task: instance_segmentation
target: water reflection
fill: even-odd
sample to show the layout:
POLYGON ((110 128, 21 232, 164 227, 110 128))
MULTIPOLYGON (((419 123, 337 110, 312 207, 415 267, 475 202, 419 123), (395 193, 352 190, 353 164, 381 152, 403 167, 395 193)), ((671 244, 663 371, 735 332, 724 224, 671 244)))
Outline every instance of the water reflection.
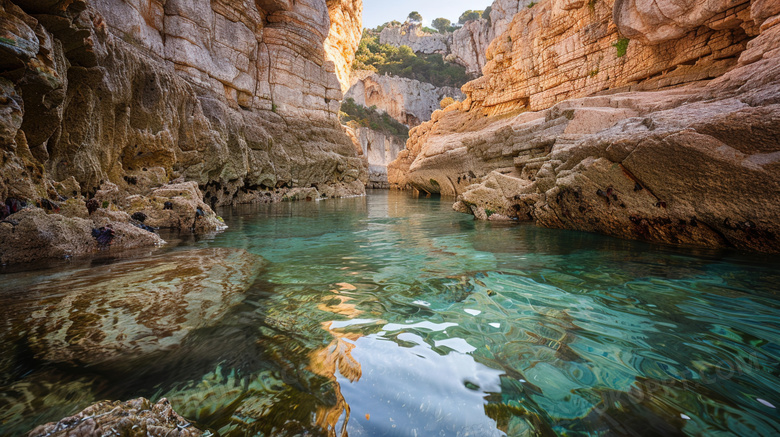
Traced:
MULTIPOLYGON (((99 398, 168 397, 180 413, 221 436, 266 435, 526 435, 703 434, 776 435, 780 430, 776 407, 780 402, 779 258, 655 246, 572 232, 476 222, 434 199, 411 199, 402 193, 384 192, 364 198, 243 207, 221 212, 231 227, 229 232, 163 250, 173 253, 201 247, 241 247, 271 261, 264 273, 217 324, 191 331, 178 348, 107 369, 75 368, 33 358, 17 312, 4 313, 0 339, 3 350, 0 396, 0 434, 19 434, 39 422, 62 418, 64 410, 79 408, 99 398)), ((73 272, 61 266, 52 270, 0 275, 3 302, 16 302, 24 315, 25 291, 34 288, 43 294, 60 292, 39 285, 46 279, 73 272)))

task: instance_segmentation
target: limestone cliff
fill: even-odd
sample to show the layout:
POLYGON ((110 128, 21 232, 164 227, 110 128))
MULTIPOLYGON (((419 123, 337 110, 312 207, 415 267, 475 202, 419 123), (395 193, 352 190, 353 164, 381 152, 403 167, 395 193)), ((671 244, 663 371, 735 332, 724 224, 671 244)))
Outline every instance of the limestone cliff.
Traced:
POLYGON ((590 2, 566 0, 545 0, 530 8, 520 7, 503 33, 491 42, 484 76, 462 87, 468 99, 433 114, 432 121, 412 130, 407 147, 388 168, 391 183, 459 197, 455 208, 482 218, 531 220, 543 226, 593 231, 621 237, 660 242, 780 252, 780 181, 777 175, 780 164, 780 3, 761 0, 686 2, 625 0, 590 2))
POLYGON ((466 67, 466 73, 473 77, 478 77, 482 75, 482 70, 487 61, 486 56, 486 51, 488 46, 491 41, 491 26, 489 21, 484 19, 467 21, 461 28, 453 32, 450 47, 450 60, 466 67))
POLYGON ((356 103, 368 107, 374 106, 385 112, 398 121, 410 127, 414 127, 430 119, 434 110, 439 109, 441 100, 446 97, 451 97, 457 100, 461 100, 465 97, 459 89, 451 87, 436 87, 431 84, 405 78, 385 75, 380 75, 370 71, 355 71, 352 75, 350 87, 344 98, 353 98, 356 103))
POLYGON ((354 133, 369 167, 369 178, 367 188, 389 189, 387 170, 387 165, 396 159, 398 153, 405 148, 405 143, 396 137, 364 127, 354 128, 354 133))
POLYGON ((440 54, 450 61, 466 67, 466 72, 473 78, 481 76, 486 60, 486 50, 491 40, 492 28, 489 21, 484 19, 469 21, 454 32, 445 34, 424 32, 421 25, 416 23, 405 23, 399 26, 387 26, 380 33, 380 43, 399 47, 403 45, 409 46, 415 53, 432 54, 440 54))
POLYGON ((407 22, 401 25, 389 25, 382 29, 379 36, 380 43, 399 47, 403 45, 410 47, 415 53, 430 54, 438 53, 444 55, 449 54, 450 34, 428 33, 422 30, 421 24, 407 22))
POLYGON ((355 52, 360 41, 362 33, 362 0, 327 0, 331 25, 329 34, 325 42, 325 47, 328 58, 335 63, 338 78, 341 85, 342 92, 346 92, 350 85, 350 73, 355 56, 355 52))
POLYGON ((262 187, 351 184, 364 173, 336 119, 342 93, 334 63, 326 58, 323 44, 330 31, 329 11, 324 0, 311 0, 293 5, 283 2, 259 2, 255 5, 238 5, 222 1, 164 1, 100 0, 44 3, 21 0, 17 4, 4 0, 4 15, 15 24, 8 32, 13 43, 4 45, 7 71, 3 89, 9 96, 3 109, 23 122, 6 124, 3 147, 31 169, 13 179, 4 176, 0 196, 35 198, 48 179, 59 181, 74 175, 84 194, 93 193, 104 179, 129 189, 126 178, 142 178, 153 172, 165 180, 181 176, 196 181, 221 203, 230 203, 238 190, 262 187))
POLYGON ((0 200, 11 198, 41 204, 70 197, 92 198, 104 182, 115 183, 120 193, 144 195, 174 179, 195 181, 205 193, 204 199, 210 206, 281 198, 290 191, 306 189, 322 197, 363 193, 367 170, 337 120, 343 90, 338 76, 349 63, 359 32, 360 0, 323 0, 234 2, 223 0, 72 0, 66 1, 0 0, 0 200), (331 26, 331 16, 342 20, 331 26))

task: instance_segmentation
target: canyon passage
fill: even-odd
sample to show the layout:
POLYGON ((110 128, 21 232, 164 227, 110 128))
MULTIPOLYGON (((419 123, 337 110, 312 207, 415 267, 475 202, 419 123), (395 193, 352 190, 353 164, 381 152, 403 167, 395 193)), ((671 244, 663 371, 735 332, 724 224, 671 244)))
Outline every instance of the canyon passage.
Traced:
POLYGON ((491 3, 427 2, 402 11, 359 0, 0 0, 0 436, 275 436, 778 435, 780 333, 780 2, 773 0, 496 0, 491 3))

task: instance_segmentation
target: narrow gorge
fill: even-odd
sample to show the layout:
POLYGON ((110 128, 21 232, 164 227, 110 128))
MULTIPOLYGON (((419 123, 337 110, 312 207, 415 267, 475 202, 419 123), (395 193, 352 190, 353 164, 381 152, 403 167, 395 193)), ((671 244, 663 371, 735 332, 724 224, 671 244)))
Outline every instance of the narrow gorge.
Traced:
POLYGON ((780 286, 780 0, 503 0, 366 2, 355 0, 0 0, 0 436, 48 437, 435 436, 780 435, 780 286))

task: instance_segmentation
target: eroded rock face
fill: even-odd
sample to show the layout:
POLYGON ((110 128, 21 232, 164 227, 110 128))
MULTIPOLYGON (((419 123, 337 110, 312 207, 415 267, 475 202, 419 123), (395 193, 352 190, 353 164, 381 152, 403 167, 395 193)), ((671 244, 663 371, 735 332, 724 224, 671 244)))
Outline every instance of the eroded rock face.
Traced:
POLYGON ((396 47, 407 46, 411 48, 415 53, 430 54, 439 53, 437 54, 447 55, 451 35, 436 33, 432 34, 422 31, 422 24, 410 23, 405 23, 399 26, 386 26, 380 33, 379 40, 381 44, 388 44, 396 47))
POLYGON ((58 422, 42 425, 29 432, 28 437, 97 437, 110 434, 121 435, 130 435, 184 437, 197 437, 205 434, 175 412, 167 399, 163 398, 155 404, 144 398, 138 398, 125 402, 118 402, 104 401, 93 404, 74 416, 65 418, 58 422))
POLYGON ((375 106, 380 110, 385 112, 398 121, 410 127, 414 127, 430 119, 432 112, 440 108, 440 101, 448 96, 461 101, 464 97, 459 89, 451 87, 435 87, 434 85, 410 79, 392 76, 380 75, 370 71, 357 71, 352 74, 351 87, 344 97, 354 99, 356 103, 368 107, 375 106))
POLYGON ((355 53, 362 35, 362 0, 350 0, 346 1, 336 0, 328 0, 327 4, 331 23, 330 31, 325 42, 326 55, 335 65, 342 92, 346 92, 350 85, 351 66, 355 58, 355 53))
POLYGON ((492 38, 492 28, 488 20, 480 19, 467 22, 459 29, 451 33, 427 33, 422 30, 422 25, 414 23, 405 23, 399 26, 387 26, 380 33, 380 43, 387 44, 397 47, 408 46, 416 53, 429 54, 442 54, 448 61, 457 63, 465 67, 467 74, 471 77, 479 77, 486 62, 486 50, 492 38))
POLYGON ((492 29, 488 20, 482 19, 467 22, 459 29, 452 33, 452 41, 450 45, 450 52, 453 61, 466 67, 466 73, 472 77, 478 77, 482 75, 482 69, 487 62, 486 55, 487 48, 492 39, 491 34, 492 29))
MULTIPOLYGON (((759 30, 750 16, 749 0, 735 1, 725 10, 703 19, 696 26, 671 39, 655 38, 646 40, 621 34, 620 25, 621 4, 611 0, 590 3, 565 0, 546 0, 530 8, 520 7, 505 31, 495 36, 487 51, 487 63, 484 69, 485 76, 464 86, 463 91, 468 95, 467 108, 479 108, 489 115, 499 115, 521 110, 543 110, 566 99, 577 98, 608 90, 650 90, 718 77, 736 66, 738 56, 745 48, 748 40, 757 35, 759 30)), ((641 4, 678 4, 670 1, 648 2, 641 4)), ((633 20, 638 20, 637 12, 629 12, 633 20)), ((655 22, 652 29, 661 29, 661 25, 655 22)), ((674 20, 668 19, 670 27, 674 20)))
POLYGON ((212 248, 165 254, 77 271, 62 277, 57 277, 32 287, 28 294, 36 299, 25 299, 25 308, 17 311, 28 315, 24 322, 29 344, 38 359, 54 362, 96 366, 140 357, 177 347, 188 333, 195 329, 213 325, 233 306, 243 300, 243 294, 258 274, 263 264, 262 259, 242 250, 212 248))
POLYGON ((307 0, 302 2, 267 1, 236 4, 224 1, 79 0, 72 2, 3 1, 0 6, 4 39, 0 46, 0 63, 7 72, 1 82, 0 125, 0 197, 31 199, 61 195, 53 186, 72 177, 88 199, 107 180, 128 192, 147 195, 129 181, 149 180, 152 188, 180 177, 194 181, 221 204, 264 199, 266 191, 317 185, 323 193, 362 193, 359 181, 367 179, 366 170, 336 119, 343 91, 336 71, 343 75, 359 30, 360 1, 307 0), (350 18, 331 27, 331 16, 350 18), (326 37, 331 57, 326 55, 326 37))
MULTIPOLYGON (((636 56, 637 60, 617 58, 614 47, 599 51, 599 39, 581 40, 605 25, 601 38, 610 39, 609 14, 585 27, 563 26, 568 18, 576 19, 578 11, 570 2, 551 0, 517 13, 506 33, 490 43, 495 56, 484 70, 490 74, 463 87, 470 99, 433 114, 432 121, 413 129, 406 148, 388 168, 391 183, 458 197, 455 208, 483 219, 529 219, 543 226, 582 230, 647 241, 774 252, 780 251, 779 193, 780 137, 780 16, 765 17, 765 12, 753 14, 747 1, 703 19, 700 26, 680 37, 648 45, 632 38, 625 57, 636 56), (606 78, 592 77, 603 84, 590 89, 573 68, 575 55, 600 60, 601 68, 615 68, 606 78), (656 67, 669 47, 677 47, 670 71, 651 79, 644 75, 656 67), (682 83, 692 84, 658 91, 631 91, 682 83), (683 61, 703 48, 708 52, 694 63, 683 61), (611 89, 609 94, 572 98, 597 92, 602 85, 611 89), (552 51, 536 51, 544 37, 552 51), (573 50, 551 55, 574 41, 573 50), (694 42, 708 34, 703 46, 694 42), (697 81, 717 74, 716 80, 697 81), (629 78, 635 84, 624 87, 629 78)), ((754 2, 758 10, 765 11, 763 3, 754 2)), ((600 3, 596 3, 593 13, 598 17, 600 3)))
POLYGON ((387 165, 396 159, 398 153, 405 148, 405 142, 395 137, 367 128, 357 128, 355 131, 356 139, 362 148, 363 156, 367 159, 369 167, 369 179, 368 188, 389 188, 387 172, 387 165))

